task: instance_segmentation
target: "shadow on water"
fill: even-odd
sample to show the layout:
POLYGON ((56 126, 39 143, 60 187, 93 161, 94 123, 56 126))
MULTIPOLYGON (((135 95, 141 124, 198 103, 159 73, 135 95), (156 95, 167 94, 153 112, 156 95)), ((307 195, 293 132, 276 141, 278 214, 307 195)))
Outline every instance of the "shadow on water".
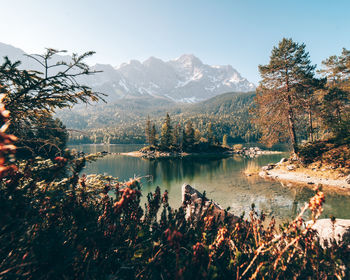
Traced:
MULTIPOLYGON (((119 178, 120 182, 135 177, 142 177, 143 193, 144 200, 147 192, 154 191, 156 186, 160 186, 162 190, 168 189, 171 206, 178 207, 181 203, 181 187, 184 182, 190 184, 200 191, 206 191, 209 198, 213 199, 224 207, 230 207, 234 213, 240 214, 244 211, 249 212, 252 203, 256 204, 257 209, 275 217, 279 219, 292 219, 313 194, 312 190, 307 188, 289 184, 285 186, 278 182, 264 180, 258 177, 245 177, 242 172, 251 160, 260 166, 277 162, 288 154, 263 155, 255 159, 248 159, 237 156, 225 158, 201 157, 191 157, 151 160, 118 155, 108 155, 95 162, 88 164, 84 172, 88 174, 97 173, 105 173, 119 178)), ((350 218, 350 197, 326 191, 326 202, 323 217, 328 217, 332 214, 338 218, 350 218)), ((133 145, 109 145, 110 153, 127 152, 137 149, 141 146, 133 145)), ((108 150, 103 145, 88 145, 77 149, 89 152, 108 150)))

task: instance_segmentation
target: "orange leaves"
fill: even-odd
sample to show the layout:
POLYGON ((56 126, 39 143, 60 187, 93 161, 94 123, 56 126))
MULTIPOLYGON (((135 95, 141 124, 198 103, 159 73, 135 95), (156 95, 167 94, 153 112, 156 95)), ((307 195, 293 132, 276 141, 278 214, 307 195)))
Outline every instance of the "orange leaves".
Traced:
POLYGON ((320 216, 323 211, 322 205, 325 201, 325 197, 323 192, 319 191, 317 191, 316 195, 311 198, 308 205, 309 208, 312 212, 312 217, 314 221, 320 216))
POLYGON ((59 156, 58 156, 54 158, 54 162, 55 161, 59 163, 66 163, 67 161, 67 159, 63 157, 59 156))
POLYGON ((139 183, 138 182, 137 180, 130 180, 130 181, 125 184, 129 187, 127 187, 119 191, 122 195, 121 199, 113 204, 114 212, 116 213, 121 209, 125 207, 129 204, 129 202, 135 199, 138 193, 138 191, 134 189, 131 189, 130 186, 133 186, 139 183))
POLYGON ((314 211, 319 208, 322 207, 323 202, 325 201, 325 197, 323 192, 319 191, 315 196, 311 198, 309 202, 309 206, 310 210, 314 211))
POLYGON ((210 229, 212 226, 215 220, 213 215, 206 215, 208 216, 204 217, 205 227, 205 229, 210 229))
POLYGON ((13 135, 9 135, 5 133, 9 125, 8 116, 9 118, 10 113, 7 109, 6 111, 4 104, 2 102, 6 95, 4 94, 0 94, 0 118, 2 123, 3 123, 0 129, 0 178, 7 176, 10 174, 12 174, 18 170, 16 165, 11 164, 13 165, 6 165, 6 159, 9 154, 14 154, 16 150, 16 146, 12 143, 16 141, 17 141, 17 137, 13 135))

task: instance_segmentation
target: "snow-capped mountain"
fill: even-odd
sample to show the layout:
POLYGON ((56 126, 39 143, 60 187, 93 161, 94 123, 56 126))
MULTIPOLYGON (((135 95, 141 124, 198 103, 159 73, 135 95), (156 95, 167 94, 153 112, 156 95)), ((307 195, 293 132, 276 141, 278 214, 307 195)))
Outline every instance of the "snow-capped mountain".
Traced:
MULTIPOLYGON (((107 101, 114 102, 121 98, 144 96, 150 96, 166 98, 178 102, 184 102, 191 103, 207 99, 222 93, 233 91, 238 92, 246 92, 254 90, 255 86, 246 79, 241 76, 239 72, 230 65, 220 66, 213 66, 202 63, 202 61, 193 55, 185 55, 173 60, 167 61, 152 57, 143 62, 135 60, 122 64, 118 67, 113 67, 108 64, 97 64, 92 67, 93 70, 102 71, 101 73, 83 78, 81 81, 90 86, 95 90, 108 94, 107 101)), ((22 68, 38 70, 37 63, 24 55, 23 51, 12 46, 0 43, 0 60, 6 55, 12 60, 22 60, 22 68)))

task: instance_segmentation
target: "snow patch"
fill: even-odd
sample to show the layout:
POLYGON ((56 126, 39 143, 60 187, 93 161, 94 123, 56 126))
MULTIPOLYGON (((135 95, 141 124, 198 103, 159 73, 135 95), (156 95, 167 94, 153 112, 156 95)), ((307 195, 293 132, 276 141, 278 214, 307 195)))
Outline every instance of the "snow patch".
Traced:
MULTIPOLYGON (((119 84, 125 91, 130 92, 130 90, 127 86, 124 80, 120 80, 119 83, 119 84)), ((115 87, 115 84, 113 84, 113 87, 115 87)))

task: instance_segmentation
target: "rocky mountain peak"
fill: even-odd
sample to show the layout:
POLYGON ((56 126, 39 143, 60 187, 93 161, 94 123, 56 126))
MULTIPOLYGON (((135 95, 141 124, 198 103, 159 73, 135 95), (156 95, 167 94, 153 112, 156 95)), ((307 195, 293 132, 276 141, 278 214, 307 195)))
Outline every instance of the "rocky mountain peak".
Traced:
MULTIPOLYGON (((82 81, 95 90, 105 93, 109 95, 107 99, 110 102, 118 102, 118 99, 131 97, 136 98, 141 96, 160 97, 172 100, 178 102, 198 102, 226 92, 246 92, 254 90, 255 86, 246 79, 235 69, 231 65, 215 66, 204 64, 199 58, 192 54, 184 54, 177 58, 166 62, 158 58, 152 56, 143 62, 136 60, 132 60, 115 68, 108 64, 96 64, 92 69, 104 71, 95 75, 83 78, 82 81)), ((23 61, 22 68, 33 69, 39 65, 25 56, 23 51, 12 46, 0 43, 0 58, 7 55, 12 60, 19 60, 23 61)), ((67 56, 58 56, 54 61, 67 60, 67 56)))

